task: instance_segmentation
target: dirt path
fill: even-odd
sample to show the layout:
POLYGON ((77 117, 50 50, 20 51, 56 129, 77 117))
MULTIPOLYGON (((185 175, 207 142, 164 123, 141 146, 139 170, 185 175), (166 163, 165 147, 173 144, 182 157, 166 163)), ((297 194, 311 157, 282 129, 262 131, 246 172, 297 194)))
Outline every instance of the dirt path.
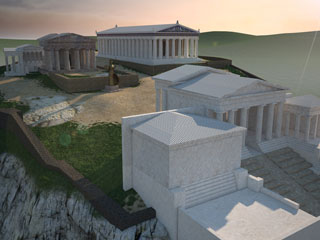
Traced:
MULTIPOLYGON (((68 111, 67 121, 71 119, 79 123, 86 125, 92 124, 98 122, 121 122, 121 117, 138 114, 153 112, 155 111, 155 95, 154 82, 149 76, 140 79, 140 83, 139 87, 121 89, 117 92, 109 93, 102 92, 92 93, 83 93, 69 94, 62 91, 56 91, 40 86, 36 80, 16 77, 10 77, 0 78, 0 92, 4 93, 6 99, 10 100, 21 101, 28 104, 32 107, 31 112, 34 111, 37 115, 35 119, 49 120, 44 116, 38 116, 42 114, 50 116, 49 121, 56 121, 57 124, 63 122, 58 119, 65 114, 60 112, 68 111), (72 111, 70 116, 70 106, 79 108, 82 111, 72 111), (52 116, 52 111, 55 111, 56 116, 52 116), (61 103, 57 102, 57 99, 61 99, 61 103)), ((28 120, 33 119, 33 116, 28 116, 28 120)), ((44 126, 49 125, 55 125, 55 123, 51 124, 46 123, 44 126)))

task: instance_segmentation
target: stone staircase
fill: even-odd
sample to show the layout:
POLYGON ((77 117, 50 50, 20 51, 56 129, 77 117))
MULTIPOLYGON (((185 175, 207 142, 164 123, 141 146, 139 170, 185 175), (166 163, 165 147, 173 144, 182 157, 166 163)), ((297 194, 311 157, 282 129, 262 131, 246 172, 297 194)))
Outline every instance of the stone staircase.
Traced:
POLYGON ((225 174, 216 176, 216 177, 204 180, 184 187, 185 193, 186 194, 185 199, 185 207, 191 207, 202 203, 219 197, 237 190, 236 184, 235 177, 233 172, 225 174))
POLYGON ((282 137, 280 138, 276 138, 266 141, 264 141, 258 144, 259 147, 263 153, 267 153, 270 152, 284 148, 288 147, 288 144, 287 137, 282 137))
POLYGON ((241 155, 241 159, 245 159, 249 158, 254 157, 261 154, 261 153, 255 150, 254 149, 247 146, 244 146, 242 149, 241 155))
POLYGON ((314 173, 309 169, 312 165, 291 149, 287 147, 248 159, 242 160, 241 167, 246 168, 250 174, 264 179, 264 187, 269 189, 300 204, 300 208, 316 216, 320 216, 320 177, 314 173))

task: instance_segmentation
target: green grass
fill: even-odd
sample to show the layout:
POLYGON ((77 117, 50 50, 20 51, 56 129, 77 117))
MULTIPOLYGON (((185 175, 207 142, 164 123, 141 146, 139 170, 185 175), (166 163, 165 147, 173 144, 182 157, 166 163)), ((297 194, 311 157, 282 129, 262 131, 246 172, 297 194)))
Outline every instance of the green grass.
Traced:
POLYGON ((32 128, 34 132, 57 160, 64 160, 73 166, 77 170, 97 186, 109 196, 123 206, 125 198, 130 195, 134 195, 136 191, 132 190, 125 192, 122 188, 122 167, 121 144, 121 125, 112 123, 96 124, 89 128, 82 128, 79 124, 68 122, 63 124, 46 128, 36 127, 32 128))
POLYGON ((31 109, 30 108, 28 105, 24 105, 23 103, 14 101, 6 101, 4 97, 4 93, 3 95, 0 91, 0 108, 15 108, 19 110, 23 113, 23 114, 31 109))
POLYGON ((51 80, 49 76, 42 74, 38 72, 33 72, 35 73, 30 73, 25 76, 24 78, 27 79, 34 79, 38 81, 41 86, 47 88, 57 91, 61 91, 59 87, 51 80))
POLYGON ((246 74, 240 70, 237 69, 231 66, 229 66, 225 69, 232 73, 239 75, 242 77, 248 77, 247 74, 246 74))
POLYGON ((37 187, 39 191, 60 190, 65 191, 69 194, 74 191, 76 191, 75 189, 69 180, 61 174, 55 171, 50 170, 39 164, 39 162, 35 159, 33 157, 25 148, 14 134, 8 130, 0 129, 0 153, 6 152, 14 155, 19 158, 22 162, 25 168, 27 174, 33 178, 37 187))

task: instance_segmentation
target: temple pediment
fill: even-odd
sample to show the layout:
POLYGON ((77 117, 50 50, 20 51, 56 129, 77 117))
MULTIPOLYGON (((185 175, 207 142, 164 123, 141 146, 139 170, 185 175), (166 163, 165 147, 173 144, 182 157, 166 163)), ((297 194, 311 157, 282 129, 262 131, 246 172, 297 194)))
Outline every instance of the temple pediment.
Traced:
POLYGON ((197 31, 191 29, 180 25, 177 25, 172 27, 159 31, 160 32, 166 32, 170 33, 175 32, 187 32, 196 33, 197 31))
POLYGON ((266 82, 258 81, 245 86, 244 86, 238 89, 231 93, 225 95, 224 97, 233 97, 246 95, 262 93, 268 92, 272 92, 282 90, 284 90, 284 88, 282 88, 278 87, 266 82))

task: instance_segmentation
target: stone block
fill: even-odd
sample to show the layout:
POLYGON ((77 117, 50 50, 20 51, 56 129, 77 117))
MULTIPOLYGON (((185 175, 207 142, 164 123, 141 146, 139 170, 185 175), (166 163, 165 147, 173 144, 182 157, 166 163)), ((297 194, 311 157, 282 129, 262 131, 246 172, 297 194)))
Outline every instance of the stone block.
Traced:
POLYGON ((240 190, 246 188, 247 186, 248 171, 247 170, 242 168, 237 168, 239 169, 234 170, 235 180, 236 178, 237 189, 240 190))
POLYGON ((247 184, 248 188, 256 192, 260 192, 263 186, 263 179, 259 177, 251 176, 253 175, 248 175, 247 182, 247 184))

